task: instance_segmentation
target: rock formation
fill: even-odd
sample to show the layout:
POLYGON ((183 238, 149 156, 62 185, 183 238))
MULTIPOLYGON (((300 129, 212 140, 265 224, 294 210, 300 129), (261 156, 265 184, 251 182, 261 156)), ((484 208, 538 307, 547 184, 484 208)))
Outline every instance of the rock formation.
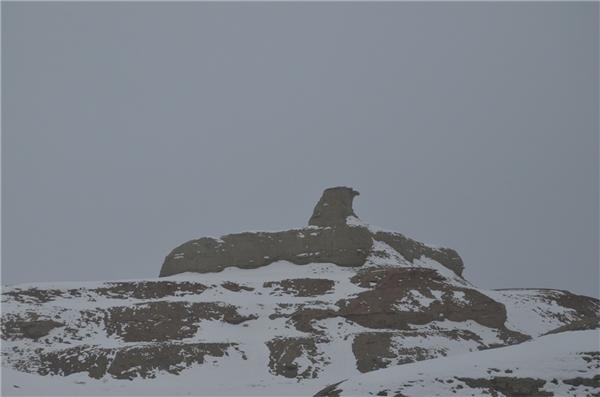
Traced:
POLYGON ((124 281, 20 285, 2 288, 2 394, 106 395, 110 394, 275 395, 334 395, 393 395, 400 396, 473 394, 483 390, 492 395, 594 395, 600 392, 594 373, 600 368, 598 348, 591 346, 597 333, 599 300, 559 290, 541 289, 481 290, 463 278, 463 261, 453 249, 430 247, 397 233, 379 230, 360 221, 351 206, 357 192, 350 188, 340 187, 325 190, 305 228, 269 233, 241 233, 189 241, 174 249, 166 258, 158 279, 124 281), (520 346, 505 356, 500 350, 519 343, 547 352, 547 371, 528 372, 534 353, 519 356, 520 346), (447 364, 445 357, 460 359, 467 371, 447 364), (563 350, 554 341, 564 341, 571 350, 563 350), (523 342, 548 340, 538 346, 523 342), (498 358, 484 354, 498 350, 498 358), (414 368, 409 373, 398 367, 414 368), (556 361, 564 355, 568 361, 556 361))
POLYGON ((309 221, 309 225, 321 227, 346 225, 348 217, 352 216, 356 217, 352 205, 354 197, 359 195, 359 192, 347 187, 335 187, 326 189, 314 209, 313 214, 309 221))
POLYGON ((385 243, 401 254, 405 258, 410 261, 424 257, 435 260, 461 276, 464 267, 462 260, 456 251, 446 248, 434 248, 406 237, 399 233, 376 230, 362 223, 355 214, 352 206, 353 200, 359 193, 351 188, 345 187, 326 188, 317 204, 306 228, 285 231, 229 234, 218 239, 206 237, 186 242, 175 249, 166 257, 160 272, 160 277, 186 272, 195 272, 204 273, 220 271, 231 266, 247 269, 262 267, 278 261, 286 261, 301 265, 311 263, 333 263, 340 266, 358 267, 363 265, 367 259, 373 252, 374 243, 385 243))

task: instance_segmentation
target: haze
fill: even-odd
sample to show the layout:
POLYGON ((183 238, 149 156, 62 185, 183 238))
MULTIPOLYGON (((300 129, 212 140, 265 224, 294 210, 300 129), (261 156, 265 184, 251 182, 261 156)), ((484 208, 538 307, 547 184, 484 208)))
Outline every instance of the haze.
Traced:
POLYGON ((349 185, 362 192, 354 207, 361 219, 422 241, 455 248, 465 260, 465 277, 479 287, 551 287, 598 297, 598 83, 598 3, 83 3, 2 3, 2 284, 39 281, 98 280, 157 277, 164 256, 177 245, 193 238, 250 230, 276 230, 305 226, 323 189, 330 186, 349 185))

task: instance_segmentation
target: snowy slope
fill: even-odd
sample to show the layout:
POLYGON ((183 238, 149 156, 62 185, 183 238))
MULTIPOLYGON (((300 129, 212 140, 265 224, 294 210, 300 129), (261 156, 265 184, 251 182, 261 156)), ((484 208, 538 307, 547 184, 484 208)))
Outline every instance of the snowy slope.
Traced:
POLYGON ((532 346, 524 363, 555 359, 555 364, 546 363, 533 375, 545 377, 548 373, 566 379, 576 370, 588 376, 590 370, 570 353, 587 351, 595 358, 598 348, 590 345, 596 331, 574 334, 570 331, 598 328, 599 300, 556 290, 482 290, 463 279, 464 265, 456 250, 429 246, 395 232, 385 231, 362 222, 352 210, 352 200, 359 193, 347 186, 326 189, 314 210, 307 227, 277 232, 248 232, 190 240, 173 249, 166 257, 158 278, 109 282, 26 284, 2 288, 1 354, 2 358, 2 394, 11 395, 307 395, 348 378, 342 387, 346 394, 378 393, 403 386, 396 379, 423 384, 422 395, 458 390, 423 378, 418 369, 403 375, 404 368, 425 368, 431 363, 440 376, 455 376, 441 370, 449 364, 460 363, 466 367, 460 374, 474 378, 460 382, 482 385, 485 369, 506 351, 505 367, 522 359, 509 352, 532 346), (581 335, 571 349, 547 351, 528 340, 563 342, 567 335, 581 335), (515 350, 501 350, 519 343, 515 350), (555 337, 541 335, 559 332, 555 337))
POLYGON ((600 395, 600 374, 599 330, 573 331, 543 337, 517 345, 441 358, 382 369, 357 376, 322 390, 321 395, 357 396, 379 395, 415 397, 438 396, 524 395, 533 396, 587 396, 600 395))
MULTIPOLYGON (((517 343, 564 323, 554 318, 549 326, 535 328, 544 320, 518 321, 527 304, 507 306, 507 319, 515 319, 513 328, 477 315, 478 297, 497 297, 501 292, 479 290, 447 273, 444 267, 432 261, 398 262, 393 266, 373 260, 362 269, 347 268, 329 264, 296 265, 281 261, 258 269, 228 268, 219 273, 197 274, 188 273, 159 279, 90 283, 57 283, 14 286, 3 290, 2 390, 4 394, 103 395, 137 394, 142 395, 186 394, 217 395, 304 395, 328 385, 374 369, 438 357, 459 355, 491 347, 517 343), (28 327, 37 321, 55 321, 45 336, 27 337, 28 327), (475 312, 471 317, 420 319, 421 313, 448 313, 462 310, 475 312), (390 295, 392 312, 381 318, 377 304, 390 295), (386 285, 400 270, 402 278, 390 288, 386 285), (440 279, 423 279, 422 271, 429 271, 440 279), (370 305, 367 314, 355 315, 366 304, 370 305), (420 285, 400 288, 415 281, 420 285), (344 311, 350 304, 351 312, 344 311)), ((556 307, 553 312, 563 312, 565 321, 573 317, 573 309, 556 307)), ((543 317, 547 306, 529 309, 543 317)), ((588 306, 598 305, 590 300, 588 306)))

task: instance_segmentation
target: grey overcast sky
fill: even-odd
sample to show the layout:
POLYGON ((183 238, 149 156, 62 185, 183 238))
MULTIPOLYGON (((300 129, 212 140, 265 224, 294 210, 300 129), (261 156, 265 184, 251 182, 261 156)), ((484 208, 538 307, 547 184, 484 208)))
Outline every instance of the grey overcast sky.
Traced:
POLYGON ((2 284, 64 280, 97 280, 156 277, 165 255, 177 245, 192 238, 249 230, 277 230, 305 225, 323 188, 345 184, 361 191, 354 208, 363 220, 423 241, 456 248, 466 263, 465 277, 480 287, 552 287, 598 296, 598 157, 599 3, 109 3, 2 3, 2 284))

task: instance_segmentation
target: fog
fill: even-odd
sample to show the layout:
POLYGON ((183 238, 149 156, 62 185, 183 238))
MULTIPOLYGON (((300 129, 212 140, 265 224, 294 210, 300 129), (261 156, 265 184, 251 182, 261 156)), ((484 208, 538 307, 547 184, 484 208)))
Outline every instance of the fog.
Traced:
POLYGON ((465 277, 479 287, 551 287, 598 297, 598 132, 598 3, 88 3, 2 3, 2 284, 63 280, 99 280, 157 277, 164 257, 178 244, 197 237, 251 230, 278 230, 305 225, 324 187, 350 185, 362 193, 355 201, 355 212, 365 221, 422 241, 455 248, 465 261, 465 277))

